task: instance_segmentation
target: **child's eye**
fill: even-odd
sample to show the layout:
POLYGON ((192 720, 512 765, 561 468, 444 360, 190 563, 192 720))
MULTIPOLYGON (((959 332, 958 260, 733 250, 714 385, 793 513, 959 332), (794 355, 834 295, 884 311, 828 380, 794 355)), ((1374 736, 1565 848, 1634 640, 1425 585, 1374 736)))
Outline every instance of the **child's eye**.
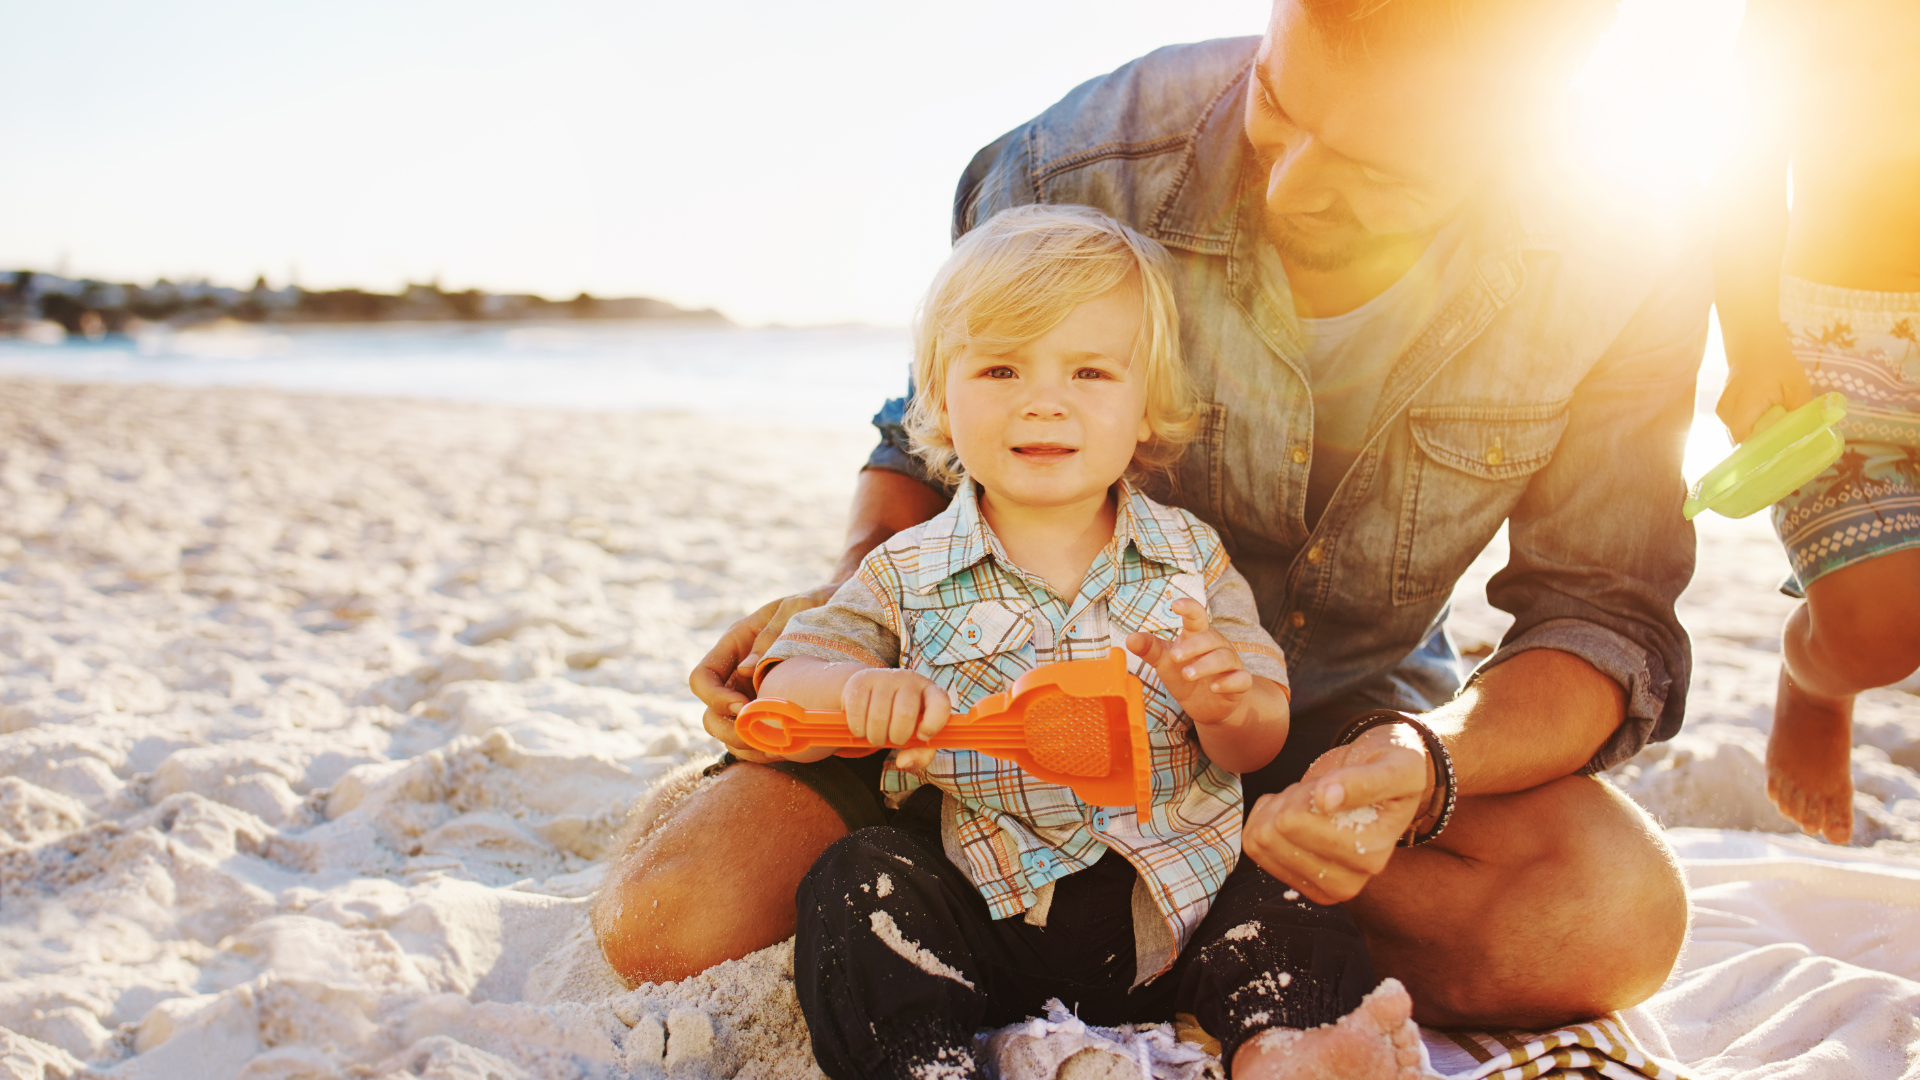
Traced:
POLYGON ((1087 367, 1076 370, 1074 378, 1079 379, 1107 379, 1112 378, 1111 374, 1098 368, 1087 367))
POLYGON ((991 379, 1010 379, 1017 378, 1017 374, 1014 369, 1009 366, 1000 365, 988 368, 981 373, 983 377, 991 379))

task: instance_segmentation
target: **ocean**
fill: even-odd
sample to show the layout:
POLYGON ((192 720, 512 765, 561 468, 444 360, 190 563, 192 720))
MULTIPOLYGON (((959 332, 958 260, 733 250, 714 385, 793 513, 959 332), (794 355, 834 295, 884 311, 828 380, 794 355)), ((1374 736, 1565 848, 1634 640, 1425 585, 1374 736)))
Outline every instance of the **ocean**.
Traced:
POLYGON ((133 337, 50 345, 0 339, 0 374, 75 381, 271 388, 314 393, 450 400, 595 411, 670 411, 836 427, 867 422, 884 399, 905 392, 910 345, 905 329, 868 327, 748 328, 663 322, 580 321, 512 324, 394 324, 283 327, 228 323, 205 329, 147 330, 133 337))

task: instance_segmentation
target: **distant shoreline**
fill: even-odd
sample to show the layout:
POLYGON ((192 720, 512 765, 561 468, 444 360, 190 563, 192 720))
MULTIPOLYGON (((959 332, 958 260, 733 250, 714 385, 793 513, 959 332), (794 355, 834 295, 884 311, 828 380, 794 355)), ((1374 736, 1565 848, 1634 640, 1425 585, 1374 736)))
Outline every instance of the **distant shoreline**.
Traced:
POLYGON ((155 324, 179 330, 229 322, 264 326, 433 324, 502 324, 581 321, 640 321, 732 325, 717 309, 689 309, 648 297, 596 297, 584 292, 568 300, 551 300, 535 294, 501 294, 472 289, 447 293, 436 283, 409 286, 395 295, 358 289, 309 290, 293 285, 273 290, 261 277, 247 290, 201 282, 176 283, 163 279, 147 286, 66 277, 30 270, 0 271, 0 336, 54 344, 74 337, 97 342, 112 336, 132 336, 155 324))

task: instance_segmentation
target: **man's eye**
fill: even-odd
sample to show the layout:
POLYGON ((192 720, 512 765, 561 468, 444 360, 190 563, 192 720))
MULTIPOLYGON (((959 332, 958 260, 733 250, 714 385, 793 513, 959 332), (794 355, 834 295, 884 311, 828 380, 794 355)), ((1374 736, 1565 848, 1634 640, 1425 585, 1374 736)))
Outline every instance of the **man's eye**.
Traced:
POLYGON ((1264 113, 1278 120, 1287 120, 1286 116, 1280 109, 1270 93, 1265 86, 1257 83, 1254 93, 1254 100, 1257 108, 1264 113))
POLYGON ((1368 183, 1377 187, 1396 187, 1405 186, 1406 181, 1371 168, 1362 166, 1360 170, 1362 176, 1368 183))

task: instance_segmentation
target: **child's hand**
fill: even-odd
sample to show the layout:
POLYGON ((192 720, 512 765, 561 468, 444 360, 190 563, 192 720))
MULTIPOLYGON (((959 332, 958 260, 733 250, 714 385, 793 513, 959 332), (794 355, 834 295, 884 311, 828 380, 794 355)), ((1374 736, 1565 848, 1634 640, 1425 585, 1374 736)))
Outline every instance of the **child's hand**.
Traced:
MULTIPOLYGON (((915 739, 927 740, 944 728, 951 715, 951 702, 945 691, 922 674, 898 669, 867 669, 847 679, 842 692, 842 702, 851 734, 877 746, 902 746, 915 739)), ((930 747, 904 750, 895 758, 897 767, 919 772, 931 763, 934 752, 930 747)))
POLYGON ((1183 618, 1183 630, 1171 644, 1145 631, 1129 635, 1127 647, 1154 667, 1166 687, 1185 712, 1197 725, 1217 724, 1234 718, 1245 695, 1254 687, 1254 679, 1227 638, 1211 629, 1205 606, 1186 596, 1174 602, 1173 610, 1183 618))
POLYGON ((1753 434, 1756 421, 1770 407, 1776 405, 1790 412, 1811 400, 1812 392, 1803 368, 1788 346, 1783 332, 1777 344, 1770 342, 1766 347, 1750 350, 1738 357, 1716 406, 1716 412, 1735 442, 1743 442, 1753 434))

